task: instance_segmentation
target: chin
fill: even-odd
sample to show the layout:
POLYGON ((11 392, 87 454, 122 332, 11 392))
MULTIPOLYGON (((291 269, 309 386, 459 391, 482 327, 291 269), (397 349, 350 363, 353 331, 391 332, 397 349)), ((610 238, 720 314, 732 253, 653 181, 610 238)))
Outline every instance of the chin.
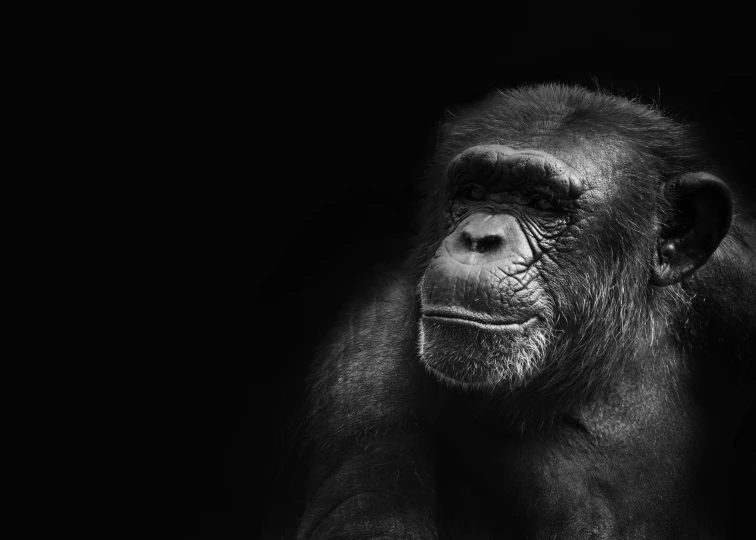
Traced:
POLYGON ((549 334, 542 323, 536 318, 520 323, 494 325, 459 319, 448 319, 424 315, 420 320, 419 337, 420 360, 427 370, 447 385, 472 390, 515 389, 524 386, 540 371, 549 334))

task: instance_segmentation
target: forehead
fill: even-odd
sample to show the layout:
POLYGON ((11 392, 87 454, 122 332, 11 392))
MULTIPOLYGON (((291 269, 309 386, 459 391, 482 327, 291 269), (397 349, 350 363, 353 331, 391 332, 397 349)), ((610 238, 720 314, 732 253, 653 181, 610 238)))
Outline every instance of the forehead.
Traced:
POLYGON ((620 187, 620 183, 625 177, 623 173, 632 163, 632 150, 625 145, 614 141, 583 137, 578 137, 567 140, 543 139, 539 141, 534 141, 539 150, 547 152, 566 162, 580 173, 586 186, 591 190, 597 190, 604 193, 613 193, 620 187))
MULTIPOLYGON (((676 141, 683 133, 659 112, 639 103, 619 97, 556 85, 547 85, 500 93, 452 119, 443 126, 435 161, 442 169, 458 154, 473 146, 497 144, 520 150, 537 150, 551 154, 569 165, 582 175, 584 184, 593 195, 611 194, 623 189, 627 192, 640 187, 650 189, 670 171, 665 156, 682 155, 676 141)), ((684 154, 691 155, 686 146, 684 154)))

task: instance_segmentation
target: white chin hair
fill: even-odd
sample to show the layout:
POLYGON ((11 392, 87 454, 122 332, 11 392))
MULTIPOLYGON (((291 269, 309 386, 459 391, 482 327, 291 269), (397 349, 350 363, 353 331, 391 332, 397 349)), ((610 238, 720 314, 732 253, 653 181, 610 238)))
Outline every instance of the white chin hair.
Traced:
POLYGON ((464 325, 424 320, 421 318, 419 332, 419 346, 420 360, 429 372, 448 385, 469 390, 489 390, 497 388, 513 389, 524 386, 539 369, 547 340, 545 331, 539 324, 525 331, 515 332, 491 332, 464 325))

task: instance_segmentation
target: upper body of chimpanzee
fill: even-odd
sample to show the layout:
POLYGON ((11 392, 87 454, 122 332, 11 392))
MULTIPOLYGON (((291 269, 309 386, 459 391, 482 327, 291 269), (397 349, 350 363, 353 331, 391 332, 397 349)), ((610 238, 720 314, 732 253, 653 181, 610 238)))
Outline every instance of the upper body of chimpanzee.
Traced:
POLYGON ((731 193, 686 127, 641 104, 579 88, 550 85, 500 93, 445 126, 427 176, 429 192, 422 241, 404 267, 382 281, 335 330, 312 372, 309 429, 316 452, 307 507, 298 536, 302 539, 366 538, 667 539, 724 537, 729 476, 727 454, 744 411, 752 404, 756 288, 753 235, 733 215, 731 193))

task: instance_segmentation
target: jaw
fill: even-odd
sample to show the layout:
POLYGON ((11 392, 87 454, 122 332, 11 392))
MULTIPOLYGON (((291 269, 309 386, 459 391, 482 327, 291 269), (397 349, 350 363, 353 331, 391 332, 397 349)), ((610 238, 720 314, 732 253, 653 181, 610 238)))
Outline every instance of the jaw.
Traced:
POLYGON ((448 385, 466 389, 491 390, 498 388, 514 389, 525 385, 540 370, 548 336, 547 328, 540 319, 533 317, 521 323, 492 323, 475 320, 423 314, 420 321, 419 338, 420 360, 429 372, 448 385))

